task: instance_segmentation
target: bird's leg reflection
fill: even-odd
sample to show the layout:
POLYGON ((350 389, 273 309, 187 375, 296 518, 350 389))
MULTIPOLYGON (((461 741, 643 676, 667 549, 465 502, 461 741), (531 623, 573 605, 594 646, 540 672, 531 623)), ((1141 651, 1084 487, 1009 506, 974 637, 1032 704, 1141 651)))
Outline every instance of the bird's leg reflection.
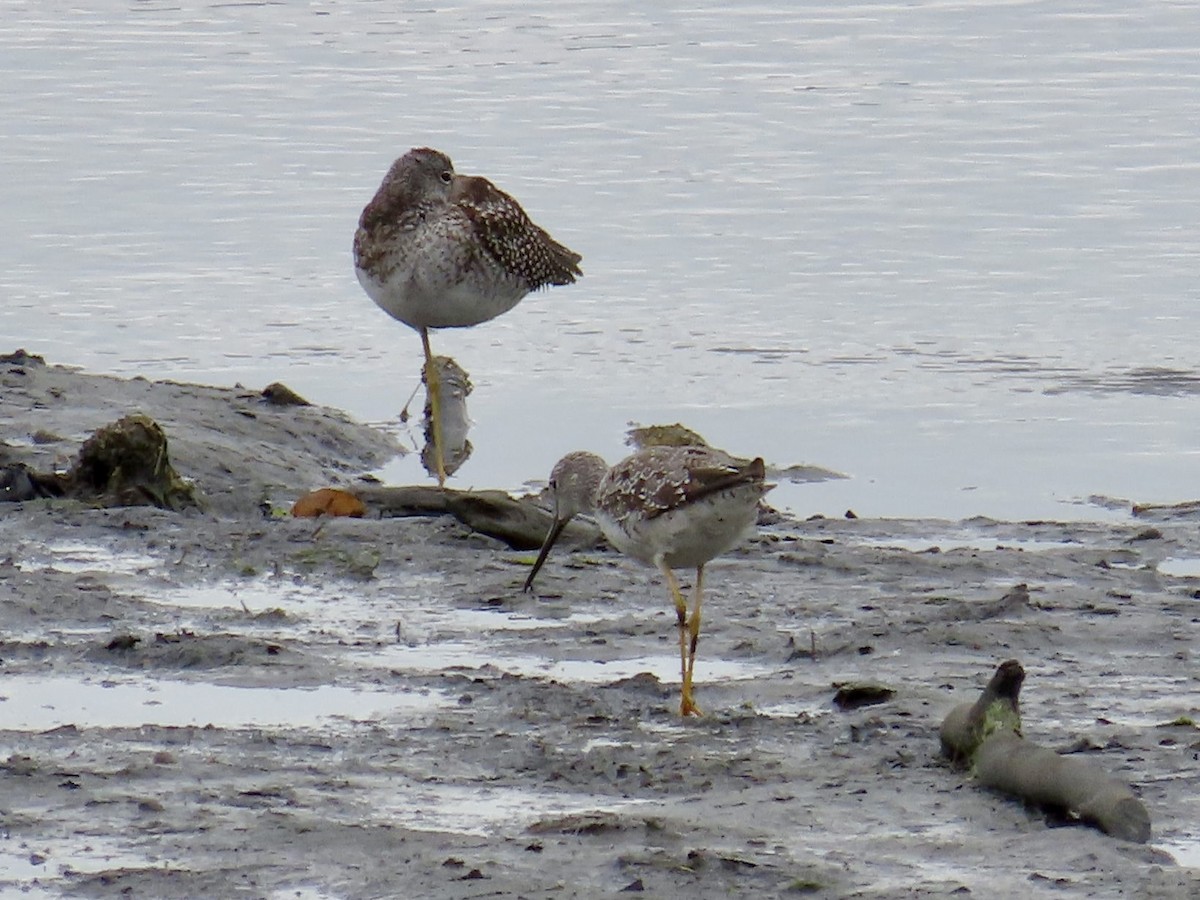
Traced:
POLYGON ((455 473, 471 454, 473 448, 467 437, 470 423, 466 406, 466 397, 473 390, 468 375, 451 357, 435 356, 426 365, 425 379, 427 400, 424 410, 424 429, 426 444, 422 451, 422 461, 427 471, 437 476, 442 487, 446 477, 455 473), (433 387, 429 387, 431 371, 433 387))

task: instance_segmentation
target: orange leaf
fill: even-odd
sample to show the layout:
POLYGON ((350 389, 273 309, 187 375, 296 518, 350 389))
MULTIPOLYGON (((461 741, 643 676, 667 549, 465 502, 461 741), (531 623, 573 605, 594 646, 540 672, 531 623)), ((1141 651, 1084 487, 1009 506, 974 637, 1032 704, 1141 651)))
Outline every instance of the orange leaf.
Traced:
POLYGON ((329 488, 323 488, 311 492, 298 499, 293 506, 292 515, 296 517, 318 517, 322 515, 362 517, 366 511, 364 504, 357 496, 344 490, 329 488))

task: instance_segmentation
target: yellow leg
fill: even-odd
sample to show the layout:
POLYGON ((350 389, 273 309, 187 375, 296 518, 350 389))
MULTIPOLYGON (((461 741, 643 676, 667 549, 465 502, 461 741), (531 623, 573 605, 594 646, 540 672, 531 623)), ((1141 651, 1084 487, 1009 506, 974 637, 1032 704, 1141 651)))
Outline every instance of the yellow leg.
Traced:
POLYGON ((441 430, 440 385, 437 369, 431 350, 427 329, 422 327, 419 331, 423 348, 425 363, 424 369, 426 389, 430 405, 431 427, 433 439, 436 474, 439 487, 444 487, 446 477, 443 458, 443 446, 441 430))
POLYGON ((688 657, 688 634, 689 630, 687 605, 672 570, 660 559, 658 565, 666 580, 677 614, 677 618, 681 664, 681 697, 680 714, 685 717, 689 715, 700 715, 701 711, 694 703, 691 696, 688 657))
POLYGON ((701 614, 703 575, 703 564, 697 568, 692 613, 688 624, 689 638, 689 651, 685 677, 684 693, 686 697, 690 698, 692 693, 693 673, 701 624, 701 614))

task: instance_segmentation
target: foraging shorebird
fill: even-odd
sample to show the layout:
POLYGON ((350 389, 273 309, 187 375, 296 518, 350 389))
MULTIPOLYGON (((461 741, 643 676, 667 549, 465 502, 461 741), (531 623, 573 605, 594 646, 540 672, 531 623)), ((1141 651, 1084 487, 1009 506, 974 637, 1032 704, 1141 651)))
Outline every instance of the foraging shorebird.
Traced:
POLYGON ((684 716, 701 714, 691 695, 700 624, 704 564, 737 545, 755 525, 759 500, 774 486, 765 483, 764 461, 759 457, 743 465, 717 449, 694 447, 647 447, 609 468, 601 457, 587 452, 571 452, 554 466, 549 484, 554 506, 554 521, 523 588, 528 591, 564 526, 575 514, 592 514, 609 542, 624 554, 658 569, 663 574, 677 613, 682 679, 680 713, 684 716), (673 572, 674 568, 695 568, 696 576, 691 614, 673 572))
POLYGON ((554 240, 546 231, 534 224, 516 200, 482 177, 459 175, 446 155, 430 148, 414 148, 395 161, 362 213, 354 241, 354 261, 358 280, 372 300, 391 316, 419 332, 422 343, 426 388, 429 396, 439 485, 444 483, 438 378, 429 343, 429 329, 469 327, 492 319, 511 309, 527 294, 544 286, 572 284, 580 275, 581 256, 554 240))

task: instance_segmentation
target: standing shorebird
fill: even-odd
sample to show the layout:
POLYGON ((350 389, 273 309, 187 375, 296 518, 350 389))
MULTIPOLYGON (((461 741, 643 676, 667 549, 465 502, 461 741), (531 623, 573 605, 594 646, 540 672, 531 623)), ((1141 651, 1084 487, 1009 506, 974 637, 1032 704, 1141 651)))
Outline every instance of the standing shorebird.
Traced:
POLYGON ((444 484, 438 378, 429 343, 429 329, 473 326, 492 319, 513 308, 527 293, 545 286, 571 284, 579 277, 581 256, 554 240, 547 232, 533 223, 517 201, 484 178, 457 174, 448 156, 430 148, 414 148, 395 161, 361 214, 353 245, 356 276, 368 295, 382 310, 420 333, 424 357, 424 375, 430 406, 439 486, 444 484))
POLYGON ((721 451, 703 447, 650 447, 635 453, 609 469, 601 457, 587 452, 571 452, 555 465, 550 480, 555 519, 523 588, 528 591, 562 529, 576 513, 593 514, 609 542, 626 555, 659 569, 666 581, 677 613, 682 677, 680 714, 684 716, 701 714, 692 697, 693 674, 701 620, 703 572, 706 563, 738 544, 756 523, 758 502, 774 486, 765 483, 764 462, 760 457, 742 465, 721 451), (695 568, 696 577, 691 615, 672 569, 695 568))

